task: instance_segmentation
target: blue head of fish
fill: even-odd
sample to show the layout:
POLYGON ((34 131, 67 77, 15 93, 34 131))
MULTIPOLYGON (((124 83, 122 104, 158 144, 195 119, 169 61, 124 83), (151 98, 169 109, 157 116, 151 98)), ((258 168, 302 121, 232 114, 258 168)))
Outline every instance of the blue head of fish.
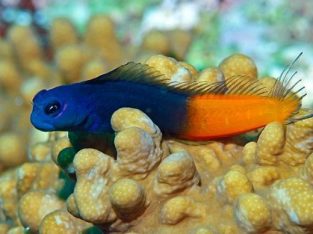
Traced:
POLYGON ((45 131, 84 131, 87 123, 89 111, 91 105, 90 104, 84 95, 81 95, 82 90, 80 90, 79 86, 61 86, 48 90, 42 90, 38 93, 37 93, 33 99, 33 109, 31 115, 31 122, 33 126, 40 130, 45 131))

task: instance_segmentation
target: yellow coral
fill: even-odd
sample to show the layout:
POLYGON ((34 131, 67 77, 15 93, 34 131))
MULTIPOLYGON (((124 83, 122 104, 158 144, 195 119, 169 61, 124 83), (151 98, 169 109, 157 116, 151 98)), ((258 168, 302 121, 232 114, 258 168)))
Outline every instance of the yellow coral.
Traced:
POLYGON ((188 52, 188 49, 192 42, 192 34, 190 31, 186 30, 178 29, 179 28, 175 29, 169 33, 170 39, 171 51, 175 56, 177 59, 182 60, 188 52))
POLYGON ((214 172, 221 168, 221 163, 213 150, 207 147, 197 147, 193 153, 194 154, 192 154, 196 161, 198 168, 202 168, 204 173, 206 171, 214 172))
POLYGON ((52 159, 56 164, 57 162, 57 158, 61 150, 67 147, 70 147, 71 145, 68 138, 66 137, 61 137, 57 139, 56 138, 55 142, 52 147, 51 152, 52 159))
POLYGON ((125 129, 132 127, 136 127, 140 128, 144 130, 148 133, 152 135, 156 135, 160 136, 161 134, 159 129, 151 120, 146 114, 139 110, 130 108, 121 108, 116 111, 112 114, 111 120, 112 128, 117 132, 119 132, 125 129))
POLYGON ((29 64, 31 60, 43 60, 43 49, 41 48, 37 38, 35 34, 30 26, 26 26, 14 25, 14 26, 10 28, 8 36, 10 42, 15 50, 16 55, 18 59, 18 61, 27 72, 29 72, 28 67, 29 64))
POLYGON ((26 160, 25 148, 25 144, 24 139, 20 135, 13 133, 6 133, 1 135, 0 136, 0 163, 5 166, 8 167, 16 166, 22 163, 26 160))
POLYGON ((313 189, 311 185, 306 181, 299 178, 294 177, 292 178, 284 179, 276 182, 271 188, 270 193, 270 197, 273 207, 274 226, 286 232, 297 233, 301 234, 307 233, 308 230, 312 230, 313 222, 313 189))
POLYGON ((117 163, 120 170, 122 174, 127 175, 141 177, 145 177, 150 170, 160 161, 162 152, 160 148, 156 147, 152 137, 147 133, 141 129, 132 127, 134 128, 128 128, 122 131, 117 134, 114 142, 117 152, 117 163))
POLYGON ((0 61, 0 86, 4 88, 7 92, 14 92, 16 93, 21 84, 21 76, 16 66, 12 62, 8 61, 0 61))
POLYGON ((217 233, 215 231, 210 228, 206 228, 203 227, 199 228, 196 230, 195 230, 194 234, 212 234, 217 233))
POLYGON ((307 179, 312 183, 313 181, 313 153, 311 153, 307 159, 306 159, 304 167, 305 177, 307 179))
POLYGON ((17 190, 20 197, 28 191, 41 189, 42 190, 47 189, 51 190, 55 190, 60 186, 60 182, 58 179, 60 169, 53 163, 49 162, 45 163, 25 163, 17 169, 17 190))
POLYGON ((256 161, 256 155, 257 143, 255 142, 248 142, 244 147, 242 153, 243 153, 242 158, 242 159, 245 164, 246 165, 250 165, 255 163, 256 161))
MULTIPOLYGON (((277 180, 298 173, 296 169, 288 171, 288 167, 279 164, 279 158, 283 151, 285 131, 283 127, 277 123, 273 123, 266 127, 257 143, 252 142, 243 147, 229 143, 225 144, 217 142, 200 143, 180 142, 173 140, 165 140, 161 143, 162 136, 160 130, 143 112, 129 108, 122 108, 114 113, 111 120, 112 126, 116 132, 115 143, 117 154, 116 159, 93 149, 83 149, 75 155, 74 164, 77 180, 74 192, 67 200, 67 208, 71 214, 90 222, 105 225, 116 228, 117 232, 135 232, 156 230, 163 233, 182 231, 189 233, 204 232, 236 233, 247 232, 259 232, 269 230, 274 227, 278 221, 271 218, 270 209, 274 208, 277 212, 277 217, 283 217, 284 211, 278 209, 273 198, 269 204, 264 201, 269 191, 269 186, 277 180), (259 159, 267 159, 274 156, 278 158, 274 165, 261 165, 259 159), (272 147, 266 151, 266 142, 272 143, 272 147), (226 220, 225 224, 218 223, 221 219, 226 220), (262 195, 252 194, 254 190, 262 195), (284 134, 277 134, 277 129, 284 134), (221 175, 216 180, 215 175, 221 175), (233 219, 235 212, 237 220, 233 219), (216 229, 209 228, 216 225, 216 229)), ((62 138, 56 138, 55 145, 66 140, 62 138)))
POLYGON ((224 80, 224 76, 221 70, 217 68, 207 68, 202 71, 196 81, 199 82, 206 82, 210 83, 219 82, 224 80))
POLYGON ((102 15, 98 15, 91 18, 91 19, 88 23, 87 31, 85 35, 85 37, 86 43, 95 46, 99 46, 99 47, 103 46, 103 42, 107 39, 111 39, 111 37, 115 37, 114 29, 114 25, 112 21, 109 17, 102 15))
POLYGON ((51 146, 49 143, 45 142, 40 142, 42 143, 37 143, 31 147, 30 151, 29 156, 28 155, 30 161, 35 161, 39 162, 52 160, 51 159, 51 146))
POLYGON ((161 54, 168 54, 170 50, 170 42, 168 37, 163 33, 159 31, 151 31, 144 36, 142 44, 142 48, 146 50, 161 54))
POLYGON ((256 159, 259 164, 270 165, 274 165, 277 163, 278 159, 278 155, 282 153, 283 152, 283 148, 285 141, 285 134, 284 127, 281 123, 275 122, 274 122, 267 125, 262 132, 257 142, 257 150, 256 159))
POLYGON ((139 214, 141 214, 146 204, 146 200, 145 191, 142 185, 133 180, 129 179, 121 179, 114 183, 111 187, 109 193, 111 203, 116 212, 124 219, 130 219, 135 217, 139 214))
POLYGON ((199 204, 198 204, 190 198, 188 197, 181 196, 177 196, 177 197, 171 199, 166 202, 161 209, 160 216, 161 223, 166 224, 176 224, 186 218, 191 217, 199 217, 203 216, 205 212, 203 207, 199 204))
POLYGON ((70 214, 76 217, 80 217, 78 208, 76 204, 75 198, 73 193, 67 198, 66 203, 67 209, 70 214))
POLYGON ((256 79, 257 77, 257 68, 253 60, 249 57, 245 55, 241 54, 233 54, 222 61, 219 66, 224 75, 226 80, 232 77, 239 76, 243 76, 243 78, 250 79, 256 79))
POLYGON ((19 213, 19 217, 24 227, 29 227, 33 231, 38 231, 40 223, 45 216, 50 213, 56 210, 60 209, 64 207, 64 203, 60 200, 54 194, 50 193, 46 193, 42 191, 33 191, 25 194, 19 201, 18 207, 19 213))
MULTIPOLYGON (((296 122, 296 123, 288 125, 286 128, 286 143, 285 143, 282 155, 280 156, 280 160, 289 165, 293 166, 303 164, 313 149, 313 117, 305 120, 296 122)), ((310 113, 312 111, 306 110, 300 110, 299 116, 310 113)))
POLYGON ((253 188, 251 183, 248 179, 246 175, 241 172, 237 170, 229 170, 223 177, 218 180, 217 184, 217 188, 218 194, 222 195, 221 199, 222 198, 226 199, 226 201, 231 202, 232 202, 241 194, 248 193, 253 191, 253 188))
POLYGON ((150 57, 150 58, 144 62, 159 71, 171 82, 189 82, 193 81, 193 79, 191 71, 187 68, 178 63, 175 59, 171 58, 161 55, 157 55, 150 57))
POLYGON ((41 80, 36 78, 32 78, 27 80, 21 85, 20 90, 22 96, 26 104, 30 105, 32 104, 32 100, 36 93, 45 88, 45 83, 41 80))
POLYGON ((272 77, 268 76, 261 78, 259 81, 262 86, 266 88, 266 94, 269 95, 272 90, 275 84, 276 86, 278 81, 278 80, 272 77))
POLYGON ((9 225, 4 223, 1 223, 0 226, 0 234, 6 234, 7 233, 9 229, 9 225))
POLYGON ((247 175, 249 179, 252 183, 255 190, 256 189, 262 187, 271 185, 274 182, 279 179, 280 179, 280 173, 278 168, 277 167, 269 166, 260 166, 262 167, 258 167, 249 172, 247 175))
POLYGON ((74 217, 64 210, 57 210, 45 216, 40 225, 39 232, 42 234, 50 234, 61 233, 74 234, 83 232, 86 228, 90 227, 90 224, 74 217))
POLYGON ((17 209, 16 211, 18 198, 16 188, 17 181, 16 178, 15 171, 8 171, 1 175, 0 180, 0 201, 1 207, 0 205, 0 210, 4 217, 1 218, 5 219, 9 219, 13 220, 14 223, 17 223, 17 209))
POLYGON ((153 188, 156 193, 162 195, 166 195, 177 192, 177 191, 182 190, 191 186, 199 183, 199 176, 196 170, 193 160, 186 152, 182 151, 182 152, 173 153, 166 158, 162 162, 158 168, 158 172, 157 176, 155 180, 154 188, 153 188))
POLYGON ((97 77, 102 74, 106 73, 107 69, 108 70, 107 66, 103 60, 101 59, 96 59, 92 60, 85 65, 82 71, 82 80, 88 80, 97 77))
MULTIPOLYGON (((309 232, 312 227, 312 189, 306 181, 313 182, 312 145, 312 120, 299 121, 284 128, 282 124, 274 123, 267 126, 257 142, 251 142, 242 147, 231 143, 211 142, 179 142, 173 139, 163 138, 159 128, 141 111, 128 108, 122 108, 113 114, 111 121, 115 134, 116 155, 109 156, 93 149, 84 149, 75 154, 74 165, 77 181, 74 191, 68 198, 66 204, 69 211, 74 216, 104 227, 117 233, 187 233, 191 234, 261 232, 274 233, 274 229, 297 233, 309 232), (303 168, 305 181, 288 179, 273 183, 279 179, 298 175, 303 168), (274 211, 271 225, 270 210, 274 211), (265 201, 270 198, 268 205, 265 201)), ((25 145, 24 129, 27 124, 23 122, 24 112, 17 115, 15 109, 19 110, 24 108, 10 104, 7 93, 21 94, 24 102, 28 104, 36 90, 61 83, 61 77, 68 82, 91 78, 120 64, 123 59, 120 43, 117 39, 112 21, 106 16, 96 16, 91 19, 83 42, 80 42, 71 23, 62 19, 55 21, 49 35, 56 53, 57 72, 51 73, 51 66, 42 59, 42 51, 34 34, 29 27, 16 27, 9 33, 8 40, 10 44, 0 39, 0 54, 4 59, 0 63, 0 86, 6 90, 1 96, 1 110, 9 110, 1 114, 0 132, 9 131, 0 136, 0 156, 7 156, 0 167, 13 166, 20 163, 5 164, 13 161, 13 155, 18 155, 21 160, 25 160, 25 149, 21 146, 25 145), (4 140, 7 134, 13 134, 17 139, 14 144, 4 140), (26 74, 44 78, 22 79, 26 74), (11 125, 20 132, 11 133, 11 125), (14 120, 19 125, 11 124, 10 119, 14 120), (14 63, 15 56, 18 60, 18 66, 14 63), (16 56, 11 51, 13 45, 16 56)), ((0 229, 13 233, 22 233, 21 221, 26 226, 30 226, 32 230, 44 233, 81 232, 86 224, 73 217, 63 210, 64 204, 54 194, 60 183, 57 177, 60 170, 50 162, 50 156, 55 162, 59 153, 62 149, 71 145, 65 133, 52 133, 46 143, 42 142, 48 135, 33 131, 32 146, 29 151, 29 162, 8 173, 0 174, 0 222, 7 222, 0 229), (17 203, 20 207, 20 221, 17 213, 17 203), (48 189, 49 193, 41 191, 35 189, 48 189), (44 214, 55 209, 59 209, 47 215, 44 214)), ((225 59, 218 67, 208 68, 199 73, 192 65, 163 56, 153 56, 145 62, 158 70, 171 81, 185 82, 202 81, 211 83, 235 76, 242 76, 248 79, 257 79, 257 70, 253 61, 246 56, 238 54, 225 59)), ((183 56, 189 43, 190 33, 181 31, 174 31, 161 38, 156 48, 152 48, 152 42, 146 47, 150 50, 169 50, 179 57, 183 56)), ((258 81, 270 92, 275 80, 269 76, 258 81)), ((20 96, 11 100, 19 103, 20 96)))
POLYGON ((10 125, 10 123, 12 116, 15 112, 15 108, 11 108, 11 104, 9 100, 6 100, 4 95, 0 95, 0 112, 1 110, 0 117, 0 133, 5 132, 3 131, 7 130, 10 125), (3 110, 8 110, 6 111, 1 111, 3 110))
POLYGON ((6 234, 25 234, 25 232, 27 229, 25 231, 25 228, 20 226, 16 227, 10 228, 6 234))
POLYGON ((198 72, 195 67, 190 64, 189 64, 185 62, 180 61, 179 63, 178 61, 178 64, 184 67, 190 72, 193 79, 194 79, 198 76, 198 72))
POLYGON ((145 177, 150 170, 160 161, 163 152, 161 148, 161 143, 162 135, 159 128, 156 126, 146 114, 139 110, 128 108, 121 108, 113 113, 111 120, 112 128, 118 133, 115 141, 115 145, 117 152, 117 161, 121 172, 125 175, 133 173, 133 176, 140 178, 145 177), (128 140, 132 138, 132 142, 128 140))
POLYGON ((0 58, 2 58, 2 60, 11 60, 12 62, 13 58, 13 51, 12 47, 8 41, 3 38, 0 38, 0 58))
POLYGON ((111 157, 104 154, 99 151, 92 149, 82 149, 76 154, 73 162, 76 173, 77 181, 74 192, 75 203, 79 211, 79 215, 85 220, 97 223, 101 222, 102 223, 111 222, 115 220, 116 216, 112 209, 111 204, 108 198, 108 191, 109 189, 108 184, 110 181, 110 174, 113 161, 111 157))
POLYGON ((120 43, 116 37, 114 25, 112 21, 109 17, 102 15, 97 15, 92 17, 88 24, 84 39, 86 44, 87 45, 95 49, 95 53, 98 52, 102 55, 105 60, 108 61, 111 66, 114 67, 121 65, 122 61, 123 61, 123 57, 122 53, 123 53, 120 43))
POLYGON ((246 174, 246 169, 242 166, 238 164, 235 164, 231 166, 230 169, 232 171, 236 171, 241 173, 242 174, 246 174))
POLYGON ((72 82, 79 81, 81 77, 81 72, 84 65, 88 60, 89 58, 88 54, 84 48, 78 45, 68 45, 68 46, 60 48, 57 52, 56 57, 56 59, 58 67, 62 74, 65 82, 70 83, 72 82))
POLYGON ((38 79, 39 78, 42 80, 47 80, 52 77, 52 71, 51 69, 44 61, 36 59, 34 59, 30 61, 25 66, 27 70, 30 74, 38 79))
POLYGON ((73 25, 72 24, 68 19, 64 18, 56 18, 52 23, 51 28, 49 32, 50 41, 53 48, 56 49, 60 48, 60 47, 64 46, 78 42, 78 38, 75 30, 73 25))
POLYGON ((241 147, 234 144, 225 144, 218 142, 213 142, 209 144, 208 147, 214 151, 216 156, 224 166, 229 165, 230 165, 240 158, 242 154, 241 151, 241 147))
POLYGON ((263 232, 269 228, 271 224, 271 214, 270 209, 264 199, 260 196, 256 194, 250 193, 245 193, 247 194, 240 195, 236 201, 235 206, 235 212, 234 212, 237 222, 246 232, 251 233, 258 233, 263 232))

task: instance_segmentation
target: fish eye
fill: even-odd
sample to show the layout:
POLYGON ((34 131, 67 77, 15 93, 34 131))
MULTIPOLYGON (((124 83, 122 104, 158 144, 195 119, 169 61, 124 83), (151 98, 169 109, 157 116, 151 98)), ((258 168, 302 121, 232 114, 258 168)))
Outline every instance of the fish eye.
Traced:
POLYGON ((54 114, 56 113, 60 110, 60 106, 61 106, 59 102, 54 102, 49 104, 45 107, 44 112, 48 115, 54 114))

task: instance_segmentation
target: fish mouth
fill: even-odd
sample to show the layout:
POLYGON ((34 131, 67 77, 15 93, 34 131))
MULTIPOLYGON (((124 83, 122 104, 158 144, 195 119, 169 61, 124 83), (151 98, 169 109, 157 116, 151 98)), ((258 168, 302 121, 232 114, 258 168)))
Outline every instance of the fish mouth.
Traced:
POLYGON ((38 122, 35 114, 31 114, 31 116, 30 120, 32 125, 37 129, 41 131, 54 131, 55 129, 55 127, 51 124, 45 122, 39 121, 38 122))
POLYGON ((31 121, 32 125, 37 129, 41 131, 55 131, 55 129, 53 125, 46 123, 37 123, 33 121, 31 121))

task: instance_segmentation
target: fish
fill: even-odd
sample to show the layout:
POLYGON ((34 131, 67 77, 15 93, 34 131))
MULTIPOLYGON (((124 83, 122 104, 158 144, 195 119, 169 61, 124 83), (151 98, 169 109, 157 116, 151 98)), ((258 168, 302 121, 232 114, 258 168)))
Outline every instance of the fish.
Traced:
POLYGON ((168 81, 164 75, 154 68, 146 64, 130 62, 107 73, 90 80, 60 86, 47 90, 41 90, 33 97, 33 107, 30 119, 33 126, 42 131, 63 131, 93 133, 99 133, 114 132, 110 123, 112 114, 120 108, 127 107, 139 109, 149 116, 154 123, 160 128, 163 133, 181 139, 197 141, 208 140, 233 136, 263 127, 269 123, 275 121, 287 124, 313 117, 312 113, 300 118, 295 117, 301 106, 301 100, 306 95, 298 96, 304 87, 294 90, 301 80, 294 81, 296 72, 289 76, 290 71, 293 64, 283 71, 270 92, 266 91, 262 84, 256 80, 244 79, 240 76, 231 77, 225 81, 221 81, 211 84, 204 82, 181 83, 168 81))

